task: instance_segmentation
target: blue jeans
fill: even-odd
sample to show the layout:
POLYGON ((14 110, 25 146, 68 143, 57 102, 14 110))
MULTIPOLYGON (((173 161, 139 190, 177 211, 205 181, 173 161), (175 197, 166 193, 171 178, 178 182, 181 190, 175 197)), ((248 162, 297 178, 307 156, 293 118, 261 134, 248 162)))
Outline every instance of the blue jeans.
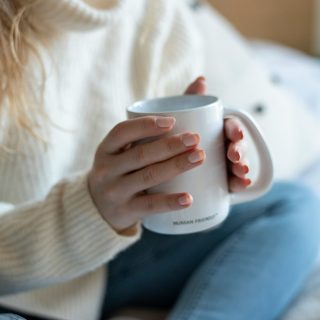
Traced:
POLYGON ((311 270, 317 255, 320 239, 320 201, 306 188, 292 183, 277 183, 267 195, 255 201, 235 206, 224 224, 219 229, 194 234, 174 236, 162 235, 145 230, 141 240, 117 256, 109 265, 107 296, 102 313, 104 319, 120 308, 127 307, 169 308, 170 312, 168 316, 169 320, 197 319, 202 320, 246 320, 250 319, 267 320, 278 319, 296 295, 311 270))
POLYGON ((0 314, 0 320, 24 320, 26 319, 22 318, 19 316, 12 314, 0 314))

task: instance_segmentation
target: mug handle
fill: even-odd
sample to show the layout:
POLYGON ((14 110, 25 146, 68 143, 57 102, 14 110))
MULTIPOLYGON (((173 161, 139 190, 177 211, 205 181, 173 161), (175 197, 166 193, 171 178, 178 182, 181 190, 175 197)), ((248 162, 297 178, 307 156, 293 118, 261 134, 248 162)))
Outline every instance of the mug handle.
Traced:
POLYGON ((229 118, 236 117, 240 119, 247 129, 251 136, 256 147, 260 164, 259 169, 260 171, 257 178, 256 182, 246 191, 241 192, 231 193, 231 198, 230 200, 231 204, 236 204, 252 200, 259 197, 269 190, 272 184, 273 176, 273 165, 271 155, 268 148, 266 143, 256 123, 252 117, 248 113, 229 108, 224 108, 224 118, 229 118))

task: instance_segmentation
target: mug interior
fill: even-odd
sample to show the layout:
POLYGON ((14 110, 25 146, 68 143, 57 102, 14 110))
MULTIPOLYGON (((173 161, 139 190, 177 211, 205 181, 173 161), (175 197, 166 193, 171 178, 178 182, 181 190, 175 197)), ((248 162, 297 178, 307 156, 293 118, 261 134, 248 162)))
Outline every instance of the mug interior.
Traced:
POLYGON ((215 96, 195 95, 184 95, 182 96, 176 96, 160 98, 139 101, 128 107, 128 112, 141 113, 160 113, 177 112, 188 111, 211 106, 219 100, 215 96))

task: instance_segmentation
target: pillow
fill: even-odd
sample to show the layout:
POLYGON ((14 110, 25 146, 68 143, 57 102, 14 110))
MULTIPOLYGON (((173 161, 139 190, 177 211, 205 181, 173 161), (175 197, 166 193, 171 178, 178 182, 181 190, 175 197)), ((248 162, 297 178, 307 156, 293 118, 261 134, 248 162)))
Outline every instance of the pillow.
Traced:
POLYGON ((297 50, 282 45, 267 41, 256 40, 251 42, 255 55, 258 59, 268 70, 270 76, 277 85, 289 91, 304 102, 311 112, 320 119, 320 92, 319 88, 320 82, 320 60, 297 50))
MULTIPOLYGON (((277 83, 280 87, 288 91, 305 104, 312 115, 320 121, 320 93, 319 89, 320 81, 320 63, 318 58, 315 58, 296 50, 266 41, 255 41, 253 44, 254 51, 260 62, 267 67, 270 75, 277 83)), ((313 188, 316 193, 320 194, 320 157, 314 161, 313 165, 308 166, 299 176, 299 180, 304 182, 307 185, 313 188)))
MULTIPOLYGON (((303 103, 272 82, 266 69, 256 60, 249 44, 228 22, 209 6, 204 6, 195 11, 194 16, 200 32, 204 39, 205 63, 205 74, 208 84, 208 94, 215 95, 222 99, 224 105, 246 110, 252 115, 260 126, 270 148, 274 164, 276 179, 294 179, 311 163, 320 155, 320 129, 317 120, 312 117, 303 103)), ((249 138, 248 159, 254 159, 251 164, 252 172, 256 172, 258 166, 252 143, 249 138)))

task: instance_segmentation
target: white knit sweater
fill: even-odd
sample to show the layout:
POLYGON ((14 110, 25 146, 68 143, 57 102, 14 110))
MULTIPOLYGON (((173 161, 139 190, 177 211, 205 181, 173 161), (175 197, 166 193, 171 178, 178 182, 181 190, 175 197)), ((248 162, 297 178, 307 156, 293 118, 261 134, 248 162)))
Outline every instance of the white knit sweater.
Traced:
POLYGON ((48 149, 44 150, 43 145, 33 138, 20 132, 2 138, 1 143, 20 141, 18 153, 10 154, 0 151, 0 208, 2 213, 0 217, 0 295, 0 304, 26 312, 61 319, 93 320, 98 318, 104 293, 106 263, 139 238, 141 231, 132 236, 123 236, 116 233, 101 217, 93 203, 87 188, 87 173, 91 166, 97 145, 115 124, 125 119, 125 108, 135 100, 170 94, 180 94, 190 81, 201 73, 201 42, 195 30, 190 13, 181 0, 124 0, 120 1, 102 0, 42 0, 33 11, 39 23, 43 20, 60 30, 60 35, 50 50, 49 55, 43 54, 47 77, 45 96, 45 106, 50 119, 55 125, 47 124, 48 149))

